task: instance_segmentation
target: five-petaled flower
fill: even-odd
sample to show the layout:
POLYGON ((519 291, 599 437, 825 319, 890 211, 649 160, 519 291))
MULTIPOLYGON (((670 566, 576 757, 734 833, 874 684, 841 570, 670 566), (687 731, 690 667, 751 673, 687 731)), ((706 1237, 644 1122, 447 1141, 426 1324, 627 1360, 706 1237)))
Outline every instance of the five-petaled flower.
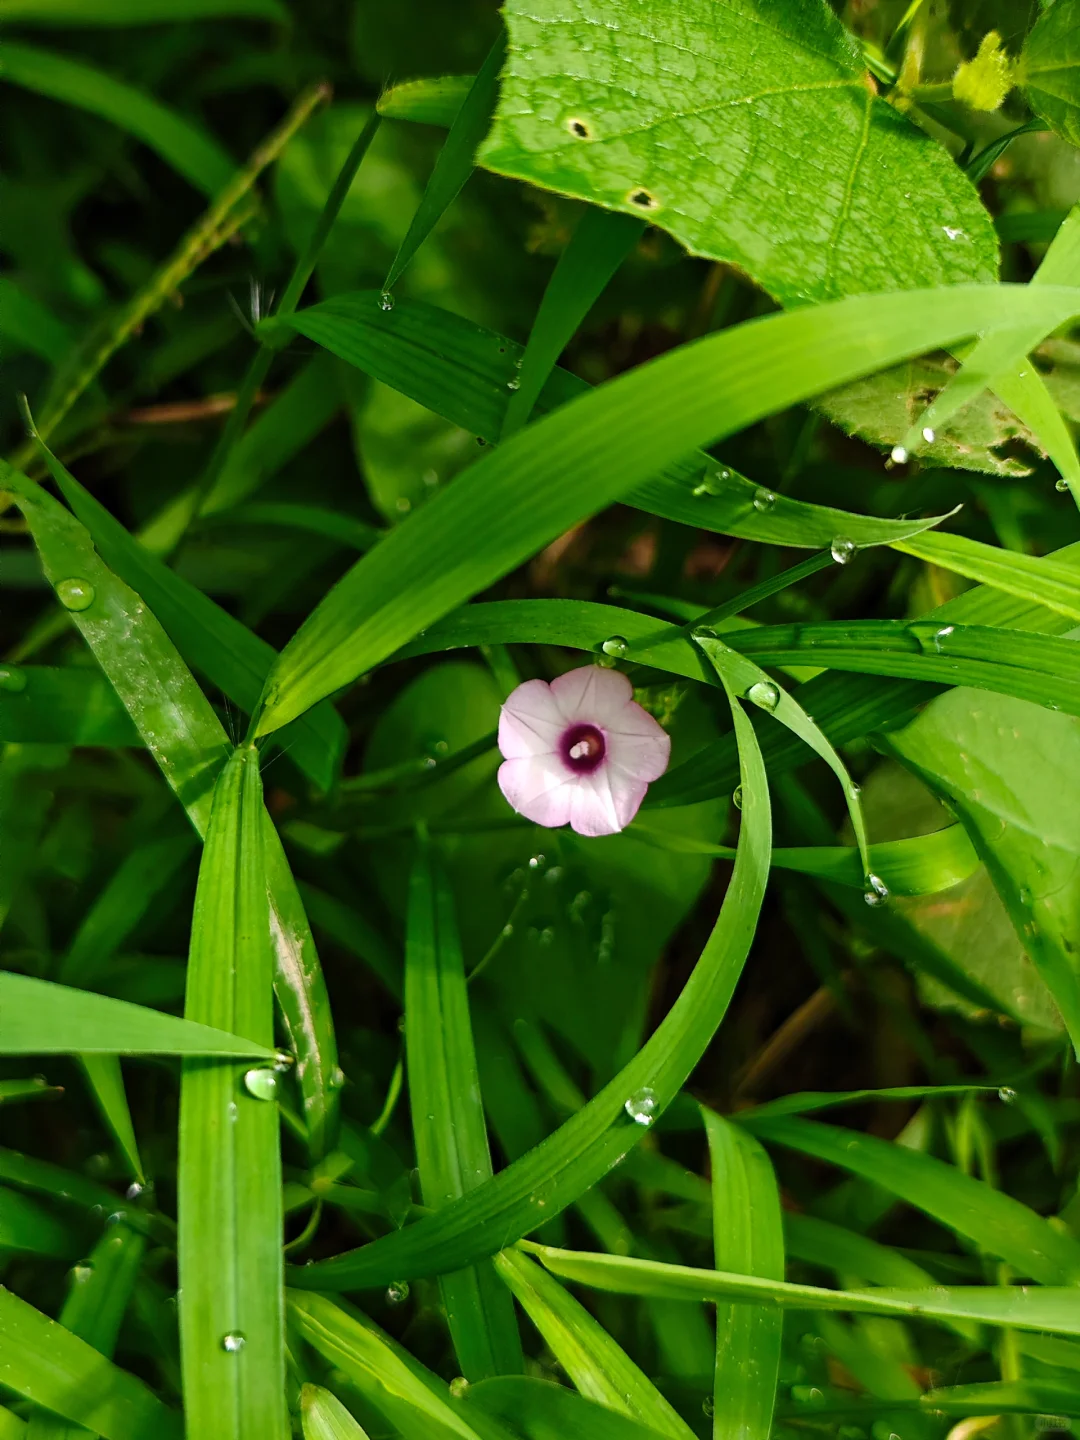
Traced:
POLYGON ((504 759, 498 773, 499 784, 510 806, 533 822, 549 828, 569 823, 577 833, 588 836, 609 835, 625 829, 638 811, 650 783, 664 773, 669 759, 671 739, 655 719, 633 700, 633 687, 624 673, 591 665, 561 675, 550 683, 537 679, 518 685, 502 707, 497 740, 504 759))

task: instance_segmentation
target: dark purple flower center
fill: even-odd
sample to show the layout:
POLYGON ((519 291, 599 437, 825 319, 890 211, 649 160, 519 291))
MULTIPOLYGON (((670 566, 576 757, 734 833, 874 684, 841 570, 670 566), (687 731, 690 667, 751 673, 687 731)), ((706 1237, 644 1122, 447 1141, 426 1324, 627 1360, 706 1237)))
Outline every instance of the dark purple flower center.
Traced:
POLYGON ((606 746, 603 734, 596 726, 589 724, 577 724, 566 730, 561 738, 560 747, 562 758, 569 768, 579 774, 591 773, 596 770, 605 758, 606 746))

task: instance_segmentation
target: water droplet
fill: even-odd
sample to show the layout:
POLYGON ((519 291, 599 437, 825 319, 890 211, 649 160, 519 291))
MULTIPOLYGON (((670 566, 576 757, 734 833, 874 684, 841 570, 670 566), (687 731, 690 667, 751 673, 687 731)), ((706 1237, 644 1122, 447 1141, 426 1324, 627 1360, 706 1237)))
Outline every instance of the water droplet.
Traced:
POLYGON ((76 577, 59 581, 56 586, 56 594, 62 605, 70 611, 78 612, 85 611, 93 604, 95 597, 94 587, 85 579, 76 577))
POLYGON ((949 240, 954 241, 962 238, 966 238, 965 233, 962 228, 946 226, 941 227, 949 240))
POLYGON ((1007 1105, 1013 1104, 1017 1097, 1017 1092, 1012 1087, 1001 1087, 998 1091, 998 1097, 1001 1102, 1007 1105))
POLYGON ((834 562, 840 565, 845 565, 857 554, 857 547, 854 541, 847 537, 838 536, 831 541, 830 552, 834 562))
POLYGON ((345 1076, 344 1072, 340 1066, 335 1066, 332 1071, 329 1077, 329 1087, 333 1090, 341 1089, 344 1085, 345 1081, 345 1076))
POLYGON ((780 690, 772 681, 763 680, 754 683, 747 692, 747 697, 752 703, 769 712, 775 711, 780 701, 780 690))
POLYGON ((250 1095, 259 1100, 272 1101, 277 1098, 277 1077, 272 1069, 260 1068, 253 1068, 244 1074, 244 1085, 250 1095))
POLYGON ((222 1349, 228 1353, 233 1354, 241 1352, 244 1348, 246 1344, 246 1338, 240 1331, 232 1331, 222 1337, 221 1344, 222 1349))
POLYGON ((896 445, 891 452, 890 458, 893 464, 900 465, 907 463, 909 457, 908 452, 902 445, 896 445))
POLYGON ((864 892, 864 899, 867 905, 874 908, 884 905, 890 899, 890 892, 884 881, 878 876, 869 872, 866 877, 866 888, 864 892))
POLYGON ((720 495, 732 479, 730 470, 723 468, 707 472, 693 490, 693 495, 697 498, 720 495))
POLYGON ((122 1223, 126 1217, 125 1211, 116 1211, 109 1215, 106 1220, 106 1225, 112 1227, 122 1223))
POLYGON ((459 1399, 463 1398, 469 1390, 469 1382, 464 1376, 458 1376, 451 1381, 449 1385, 449 1391, 452 1398, 459 1399))
POLYGON ((627 1115, 637 1124, 647 1128, 654 1122, 658 1109, 658 1101, 655 1093, 650 1087, 642 1087, 631 1095, 624 1104, 624 1109, 627 1115))
POLYGON ((509 922, 502 928, 501 935, 503 939, 508 939, 512 937, 514 933, 514 927, 512 923, 509 922))
POLYGON ((1068 492, 1070 488, 1069 483, 1063 476, 1056 481, 1055 489, 1062 494, 1068 492))
POLYGON ((767 488, 760 487, 755 491, 752 502, 754 509, 760 512, 765 512, 771 509, 776 503, 777 495, 767 488))
POLYGON ((791 1402, 798 1405, 819 1405, 824 1399, 823 1393, 818 1387, 807 1385, 792 1385, 790 1393, 791 1402))
POLYGON ((924 427, 922 431, 922 438, 926 444, 931 445, 935 443, 936 437, 935 431, 930 427, 924 427))
POLYGON ((694 628, 691 632, 692 638, 699 641, 706 641, 718 639, 717 632, 712 627, 704 626, 700 626, 694 628))
POLYGON ((395 507, 398 512, 403 514, 411 511, 412 503, 408 497, 404 496, 399 496, 395 502, 395 507))
POLYGON ((528 864, 529 869, 535 871, 542 871, 546 869, 547 865, 547 858, 545 854, 541 852, 534 855, 529 859, 528 864))
POLYGON ((409 1298, 410 1288, 407 1282, 403 1281, 390 1282, 387 1288, 385 1297, 388 1304, 397 1305, 404 1303, 409 1298))
POLYGON ((507 390, 514 392, 520 390, 520 379, 514 378, 507 382, 507 390))
POLYGON ((951 625, 940 628, 933 636, 933 643, 935 651, 940 653, 942 648, 942 643, 952 636, 955 630, 954 626, 951 625))
POLYGON ((743 793, 742 786, 740 785, 734 789, 732 796, 732 802, 735 808, 741 811, 743 803, 743 793))
POLYGON ((230 1101, 227 1107, 227 1117, 230 1123, 235 1123, 238 1117, 238 1107, 235 1102, 230 1101))
POLYGON ((135 1180, 126 1190, 126 1198, 133 1201, 143 1194, 146 1187, 141 1183, 135 1180))
POLYGON ((394 307, 395 302, 392 293, 385 290, 380 294, 379 301, 380 309, 386 312, 391 311, 394 307))
POLYGON ((433 468, 429 468, 423 472, 422 479, 423 484, 429 488, 435 488, 439 483, 439 473, 433 468))
POLYGON ((706 1396, 702 1403, 702 1410, 705 1416, 711 1418, 715 1412, 715 1405, 712 1397, 706 1396))
POLYGON ((78 1285, 85 1284, 92 1276, 94 1269, 94 1262, 90 1259, 82 1259, 70 1271, 73 1284, 78 1285))
POLYGON ((629 651, 629 643, 624 637, 616 635, 604 641, 601 648, 606 655, 618 658, 624 657, 629 651))
POLYGON ((12 694, 22 693, 25 689, 27 682, 26 674, 23 670, 5 665, 0 665, 0 691, 12 694))

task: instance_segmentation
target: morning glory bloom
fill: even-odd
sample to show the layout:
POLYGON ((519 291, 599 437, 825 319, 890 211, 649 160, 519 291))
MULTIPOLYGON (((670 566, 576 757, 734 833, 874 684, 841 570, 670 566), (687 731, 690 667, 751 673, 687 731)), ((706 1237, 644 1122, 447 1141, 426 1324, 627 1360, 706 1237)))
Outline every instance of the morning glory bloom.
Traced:
POLYGON ((549 683, 535 678, 516 687, 502 707, 497 741, 504 760, 497 775, 501 789, 512 808, 535 823, 550 828, 570 824, 579 835, 598 836, 621 832, 635 816, 651 782, 664 773, 670 756, 670 738, 656 720, 634 701, 630 679, 618 671, 591 665, 568 672, 549 683))

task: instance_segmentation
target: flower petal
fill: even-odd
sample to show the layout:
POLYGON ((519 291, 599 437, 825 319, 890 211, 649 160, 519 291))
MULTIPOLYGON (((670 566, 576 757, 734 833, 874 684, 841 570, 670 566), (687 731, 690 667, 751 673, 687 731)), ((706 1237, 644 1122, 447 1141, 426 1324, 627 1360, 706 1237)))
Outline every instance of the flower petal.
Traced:
POLYGON ((618 671, 593 665, 588 665, 565 673, 551 682, 550 691, 567 722, 588 722, 604 729, 610 724, 617 727, 625 707, 632 702, 633 687, 628 677, 618 671))
POLYGON ((507 759, 499 768, 498 781, 504 796, 513 809, 535 823, 550 828, 564 825, 570 821, 573 796, 578 783, 578 777, 568 775, 559 762, 550 757, 531 756, 507 759))
POLYGON ((617 833, 626 827, 635 816, 647 791, 648 785, 606 763, 592 774, 580 776, 571 801, 570 822, 575 832, 587 836, 599 836, 617 833))
POLYGON ((507 760, 552 753, 557 750, 559 739, 566 727, 565 719, 547 683, 539 678, 520 684, 506 700, 501 710, 498 731, 498 747, 507 760))
POLYGON ((607 762, 634 780, 649 782, 657 779, 666 771, 670 757, 671 742, 669 736, 653 717, 635 703, 625 707, 623 725, 631 719, 635 729, 606 729, 605 734, 608 749, 607 762), (638 712, 637 716, 629 716, 632 711, 638 712))

